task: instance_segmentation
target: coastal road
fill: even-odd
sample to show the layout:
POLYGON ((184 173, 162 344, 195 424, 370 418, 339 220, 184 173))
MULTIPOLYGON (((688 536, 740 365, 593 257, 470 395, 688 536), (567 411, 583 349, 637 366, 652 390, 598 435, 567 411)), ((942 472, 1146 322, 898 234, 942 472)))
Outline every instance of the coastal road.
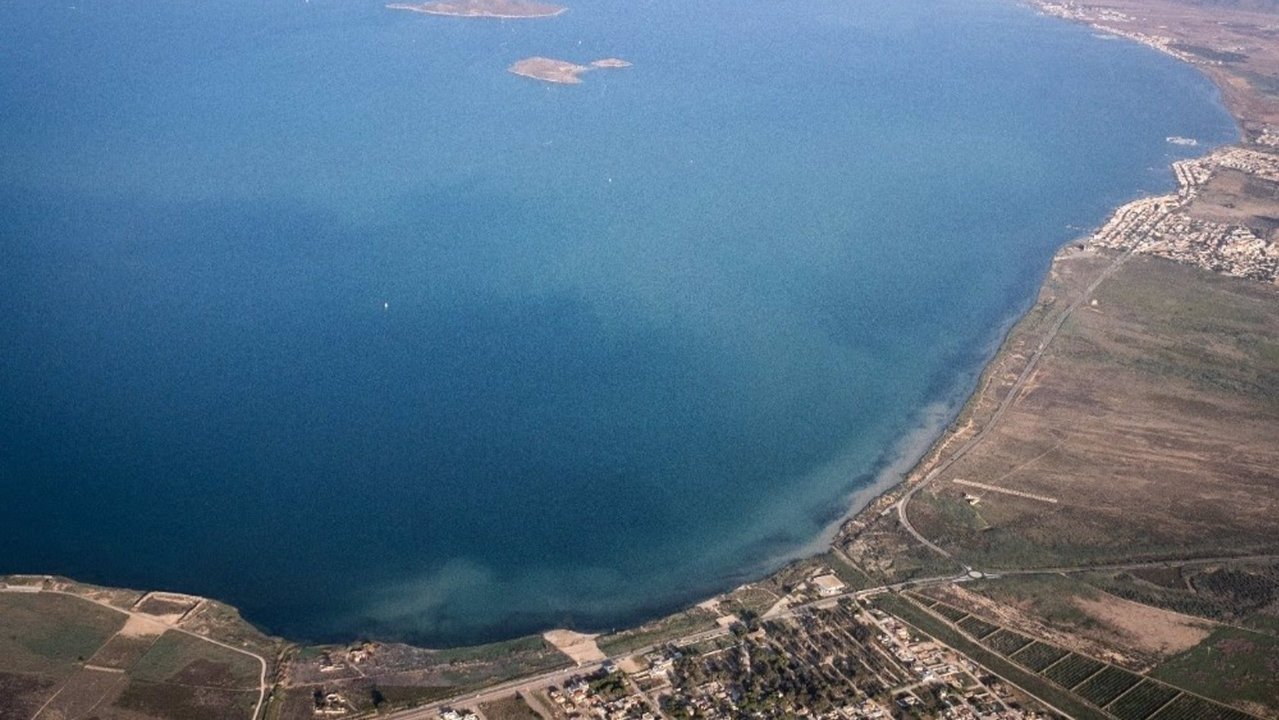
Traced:
POLYGON ((1134 250, 1130 249, 1115 258, 1073 302, 1062 311, 1044 335, 1016 380, 996 409, 990 420, 972 437, 960 446, 958 450, 939 465, 932 469, 917 483, 908 489, 896 505, 899 522, 916 540, 943 557, 954 559, 951 553, 929 540, 912 525, 906 509, 916 493, 947 470, 985 440, 1014 402, 1024 388, 1047 349, 1071 315, 1090 297, 1103 282, 1115 273, 1132 254, 1134 250))
MULTIPOLYGON (((639 648, 604 660, 561 669, 523 678, 519 678, 495 685, 473 694, 463 694, 410 709, 388 714, 386 718, 397 720, 434 720, 444 707, 469 707, 502 699, 516 694, 539 691, 563 682, 575 675, 587 675, 610 663, 615 663, 625 657, 645 654, 669 644, 690 645, 730 634, 729 629, 717 627, 639 648)), ((768 619, 789 617, 846 598, 863 598, 886 592, 973 580, 966 574, 930 577, 839 594, 794 606, 768 619)))
MULTIPOLYGON (((1052 567, 1014 570, 971 571, 958 574, 927 577, 843 593, 793 606, 768 618, 773 619, 790 617, 846 599, 866 599, 880 594, 947 584, 970 582, 1007 576, 1065 574, 1094 571, 1138 570, 1144 568, 1279 560, 1279 554, 1251 555, 1159 560, 1101 565, 1052 567)), ((731 634, 727 628, 713 628, 644 647, 600 661, 561 669, 497 684, 475 694, 463 694, 414 708, 387 714, 395 720, 434 720, 444 707, 469 707, 502 699, 516 694, 536 692, 564 682, 573 676, 589 674, 609 663, 615 663, 625 657, 647 653, 669 644, 688 645, 731 634)))

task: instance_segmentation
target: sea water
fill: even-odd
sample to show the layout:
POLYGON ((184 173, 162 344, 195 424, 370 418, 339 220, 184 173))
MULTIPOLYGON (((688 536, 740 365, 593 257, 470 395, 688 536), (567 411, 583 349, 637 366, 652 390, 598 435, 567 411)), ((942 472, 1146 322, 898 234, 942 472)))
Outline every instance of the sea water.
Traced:
POLYGON ((1175 60, 997 0, 575 1, 561 17, 523 20, 458 19, 387 10, 381 0, 11 1, 0 4, 0 572, 57 573, 96 583, 194 592, 232 602, 263 628, 299 639, 400 638, 435 644, 474 642, 559 626, 609 630, 754 578, 807 547, 902 450, 903 438, 940 430, 1012 318, 1029 304, 1054 249, 1101 221, 1115 203, 1172 186, 1168 162, 1236 137, 1209 81, 1175 60), (536 54, 580 63, 620 56, 634 67, 591 71, 578 86, 554 86, 505 72, 510 63, 536 54), (1168 144, 1166 136, 1198 138, 1200 149, 1168 144))

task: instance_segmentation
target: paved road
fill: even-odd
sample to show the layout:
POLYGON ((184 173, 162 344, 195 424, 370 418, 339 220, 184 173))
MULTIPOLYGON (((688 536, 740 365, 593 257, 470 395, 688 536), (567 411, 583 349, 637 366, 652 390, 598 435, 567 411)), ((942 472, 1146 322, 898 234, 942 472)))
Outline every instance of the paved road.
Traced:
MULTIPOLYGON (((1100 565, 1056 567, 1003 571, 999 570, 973 570, 954 575, 932 576, 848 592, 796 605, 769 618, 773 619, 793 616, 846 598, 863 599, 886 593, 952 583, 970 582, 999 576, 1073 573, 1095 571, 1128 570, 1156 567, 1279 560, 1279 553, 1254 555, 1177 559, 1100 565)), ((386 715, 395 720, 434 720, 441 708, 453 706, 468 706, 495 701, 519 693, 528 693, 561 683, 574 675, 588 674, 601 668, 606 662, 616 662, 623 657, 646 653, 670 643, 687 645, 730 634, 726 628, 715 628, 643 647, 606 660, 558 670, 500 683, 475 694, 463 695, 386 715)))
POLYGON ((952 554, 929 540, 912 525, 908 517, 907 507, 915 494, 948 469, 986 439, 1012 405, 1030 378, 1047 349, 1071 315, 1088 299, 1103 282, 1116 272, 1134 251, 1130 249, 1117 257, 1068 307, 1063 310, 1043 337, 1020 374, 1001 402, 988 422, 953 454, 926 474, 922 480, 907 490, 896 505, 899 522, 915 539, 939 555, 953 559, 952 554))
MULTIPOLYGON (((388 714, 386 718, 397 720, 433 720, 444 707, 468 707, 501 699, 517 693, 528 693, 561 683, 574 675, 588 674, 601 668, 605 663, 618 661, 624 657, 644 654, 673 642, 682 645, 693 644, 729 634, 727 628, 714 628, 646 646, 608 659, 504 682, 485 689, 479 693, 461 695, 403 711, 388 714)), ((961 582, 973 579, 966 574, 924 578, 844 593, 797 605, 773 616, 769 619, 788 617, 843 598, 863 598, 890 591, 954 582, 961 582)))

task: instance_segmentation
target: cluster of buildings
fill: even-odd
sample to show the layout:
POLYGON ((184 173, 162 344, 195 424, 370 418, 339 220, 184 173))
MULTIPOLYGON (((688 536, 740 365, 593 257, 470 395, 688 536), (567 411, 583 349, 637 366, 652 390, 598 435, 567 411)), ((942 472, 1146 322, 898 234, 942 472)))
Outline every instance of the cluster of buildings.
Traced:
MULTIPOLYGON (((1241 147, 1228 147, 1204 158, 1189 162, 1199 163, 1237 170, 1271 182, 1279 182, 1279 156, 1266 152, 1262 152, 1241 147)), ((1275 136, 1268 136, 1273 140, 1275 136)))
POLYGON ((596 718, 600 720, 656 720, 657 716, 651 711, 648 698, 630 684, 624 674, 607 664, 604 668, 592 675, 570 677, 561 688, 552 687, 547 690, 547 697, 564 716, 570 718, 596 718))
POLYGON ((1224 65, 1222 60, 1192 54, 1180 49, 1175 38, 1147 33, 1132 29, 1115 26, 1135 22, 1137 18, 1111 8, 1091 7, 1066 0, 1062 2, 1047 0, 1040 0, 1034 3, 1045 14, 1089 25, 1094 29, 1107 34, 1122 37, 1145 45, 1185 62, 1210 65, 1224 65))
MULTIPOLYGON (((801 611, 790 617, 764 622, 758 629, 740 637, 726 638, 712 647, 669 647, 643 657, 645 667, 629 676, 657 705, 663 718, 807 718, 811 720, 885 720, 906 713, 914 716, 952 720, 1026 720, 1042 716, 1021 706, 1002 683, 944 645, 914 635, 903 625, 886 613, 865 610, 847 598, 828 608, 801 611)), ((590 685, 578 684, 564 688, 569 695, 551 696, 563 709, 589 702, 590 685)), ((639 717, 635 715, 599 715, 595 717, 639 717)))
POLYGON ((1279 283, 1279 244, 1246 225, 1209 219, 1190 213, 1191 205, 1214 174, 1223 169, 1238 171, 1275 186, 1279 191, 1279 156, 1239 147, 1231 147, 1202 158, 1174 163, 1173 168, 1179 187, 1176 194, 1141 199, 1123 206, 1088 241, 1088 246, 1126 250, 1163 257, 1231 276, 1279 283))
MULTIPOLYGON (((970 660, 931 640, 918 637, 893 617, 874 609, 871 614, 882 633, 876 639, 918 679, 919 686, 931 686, 945 688, 935 693, 941 705, 937 716, 949 720, 1026 720, 1043 717, 1040 713, 1023 709, 1012 702, 1012 693, 997 679, 986 674, 970 660)), ((895 701, 903 708, 922 705, 924 701, 912 690, 899 695, 895 701)))

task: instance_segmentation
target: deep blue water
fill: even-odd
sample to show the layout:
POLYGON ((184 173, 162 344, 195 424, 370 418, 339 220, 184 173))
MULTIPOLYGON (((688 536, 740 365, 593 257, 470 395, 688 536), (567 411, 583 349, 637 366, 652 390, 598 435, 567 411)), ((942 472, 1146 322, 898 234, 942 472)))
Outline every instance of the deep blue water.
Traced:
POLYGON ((385 11, 380 0, 77 0, 0 2, 0 572, 50 572, 102 583, 193 592, 228 600, 269 630, 311 640, 369 634, 435 643, 471 642, 560 625, 606 630, 755 576, 814 539, 935 409, 955 406, 1008 321, 1030 301, 1053 250, 1126 198, 1171 186, 1167 163, 1192 150, 1166 144, 1169 134, 1225 143, 1236 133, 1208 81, 1169 58, 995 0, 813 0, 803 3, 574 0, 563 17, 525 21, 459 20, 385 11), (580 87, 546 86, 503 70, 529 54, 583 61, 619 55, 635 67, 589 73, 580 87))

